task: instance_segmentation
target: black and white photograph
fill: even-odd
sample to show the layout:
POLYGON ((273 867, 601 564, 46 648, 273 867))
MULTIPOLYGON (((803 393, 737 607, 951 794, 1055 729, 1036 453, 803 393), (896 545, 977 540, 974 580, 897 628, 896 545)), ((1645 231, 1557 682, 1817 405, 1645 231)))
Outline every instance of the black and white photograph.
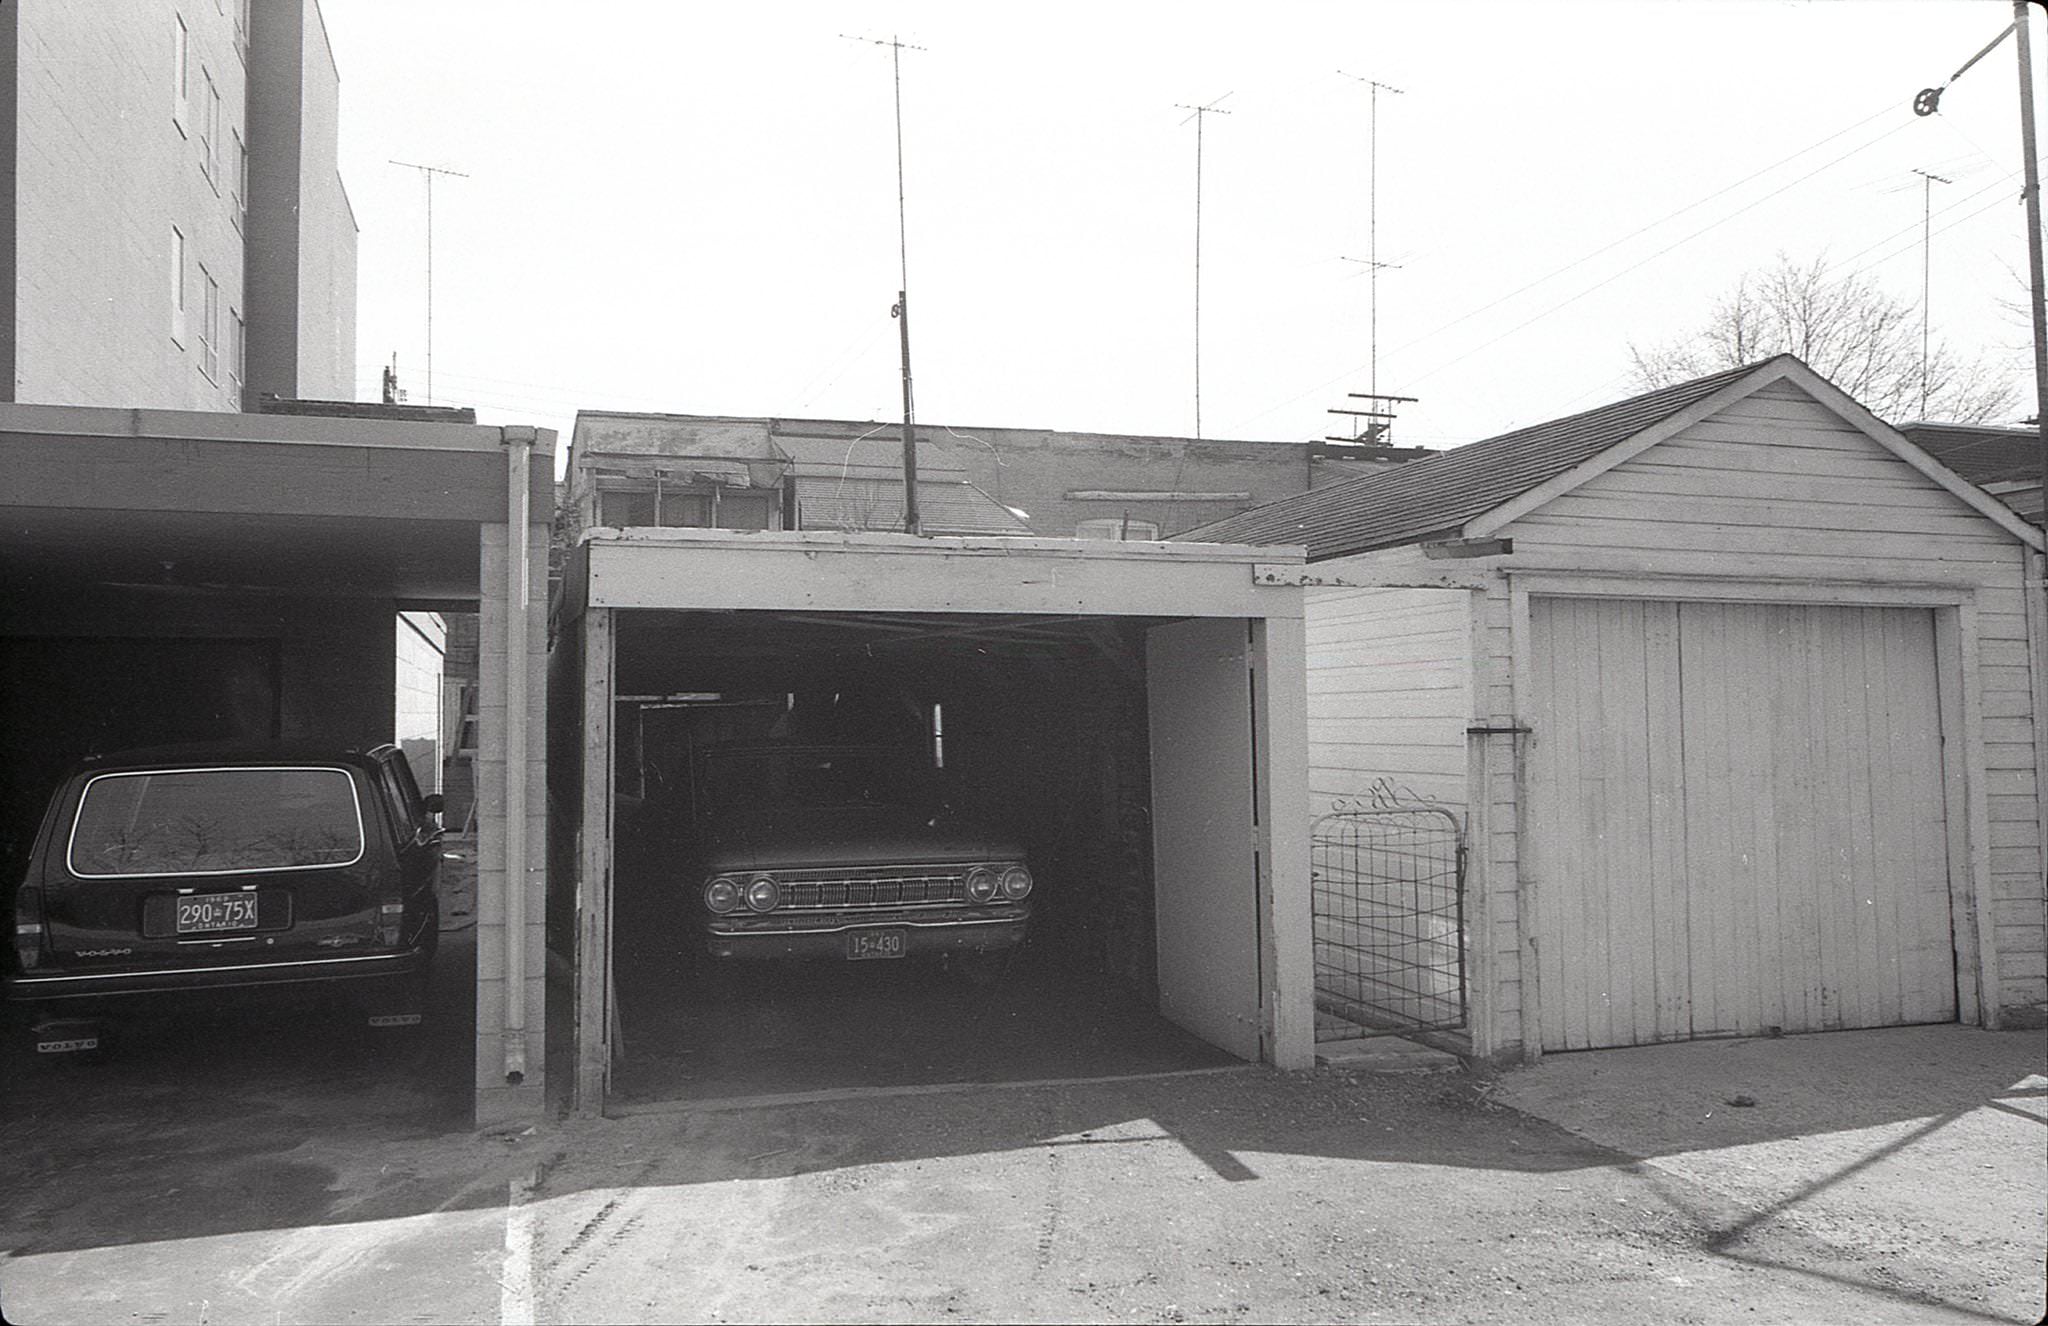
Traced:
POLYGON ((2048 297, 2042 191, 2048 11, 2042 0, 1285 0, 962 5, 929 0, 0 0, 0 913, 0 1321, 4 1326, 694 1323, 2040 1323, 2048 1310, 2048 297))

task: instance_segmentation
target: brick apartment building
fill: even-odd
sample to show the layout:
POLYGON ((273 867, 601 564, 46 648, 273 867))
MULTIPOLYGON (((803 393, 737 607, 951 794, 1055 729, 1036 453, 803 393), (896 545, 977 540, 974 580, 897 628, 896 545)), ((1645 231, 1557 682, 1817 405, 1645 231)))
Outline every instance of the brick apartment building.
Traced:
POLYGON ((0 401, 235 412, 257 396, 344 398, 353 395, 357 227, 337 168, 339 81, 317 0, 15 0, 0 6, 0 401))

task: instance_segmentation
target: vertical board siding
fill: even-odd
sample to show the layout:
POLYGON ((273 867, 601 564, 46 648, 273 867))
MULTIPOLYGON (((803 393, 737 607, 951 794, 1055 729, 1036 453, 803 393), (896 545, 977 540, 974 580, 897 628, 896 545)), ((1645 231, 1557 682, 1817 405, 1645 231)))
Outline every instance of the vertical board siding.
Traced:
POLYGON ((1546 889, 1541 931, 1542 1032, 1545 1048, 1575 1049, 1701 1036, 1882 1026, 1953 1019, 1956 1015, 1933 621, 1930 610, 1540 597, 1531 608, 1538 741, 1532 761, 1542 810, 1538 832, 1546 889))
MULTIPOLYGON (((1996 1005, 2019 1009, 2048 1001, 2048 927, 2042 924, 2044 893, 2037 726, 2035 659, 2043 644, 2029 639, 2024 544, 1787 381, 1755 393, 1520 518, 1499 532, 1515 543, 1506 571, 1775 580, 1823 584, 1954 584, 1972 592, 1979 660, 1973 676, 1983 715, 1973 783, 2013 802, 1990 802, 1987 878, 1977 882, 1974 904, 1993 925, 1996 1005)), ((1803 853, 1853 877, 1865 858, 1921 849, 1921 827, 1889 823, 1863 844, 1816 845, 1808 821, 1742 821, 1736 828, 1755 837, 1757 860, 1742 870, 1764 869, 1763 853, 1803 853)), ((1856 789, 1837 782, 1848 746, 1875 742, 1869 715, 1860 738, 1846 714, 1797 739, 1812 752, 1834 814, 1852 817, 1896 791, 1897 767, 1856 789)), ((1822 914, 1812 919, 1849 952, 1877 955, 1894 942, 1907 969, 1926 964, 1929 940, 1903 918, 1822 914)), ((1891 635, 1884 631, 1856 657, 1833 656, 1827 676, 1810 678, 1810 687, 1840 687, 1893 667, 1891 635)), ((1905 994, 1875 987, 1846 994, 1859 1004, 1842 1015, 1861 1018, 1899 998, 1899 1017, 1909 1018, 1905 994)), ((1758 742, 1759 713, 1735 713, 1725 740, 1758 742)), ((1801 990, 1788 985, 1770 997, 1788 1001, 1783 1017, 1794 1018, 1801 999, 1820 1000, 1822 984, 1801 990)), ((1772 727, 1773 759, 1789 759, 1795 731, 1772 727)), ((1765 1004, 1733 1012, 1738 1024, 1766 1017, 1765 1004)), ((1511 958, 1498 965, 1497 987, 1517 975, 1511 958)), ((1496 872, 1493 889, 1514 891, 1513 873, 1496 872)), ((1810 652, 1812 628, 1787 625, 1810 652)), ((1512 824, 1512 805, 1494 814, 1495 825, 1512 824)), ((1792 944, 1783 927, 1764 944, 1792 944)), ((1539 866, 1545 881, 1556 880, 1555 862, 1539 866)), ((1808 919, 1795 905, 1789 919, 1801 926, 1808 919)))

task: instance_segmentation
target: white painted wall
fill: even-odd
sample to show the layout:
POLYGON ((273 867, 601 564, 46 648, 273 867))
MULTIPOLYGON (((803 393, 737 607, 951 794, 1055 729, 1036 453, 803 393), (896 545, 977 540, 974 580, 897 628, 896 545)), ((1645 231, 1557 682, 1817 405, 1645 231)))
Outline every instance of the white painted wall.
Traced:
MULTIPOLYGON (((1466 739, 1470 710, 1470 594, 1456 589, 1311 589, 1306 602, 1310 739, 1310 805, 1320 815, 1337 802, 1372 797, 1376 788, 1390 788, 1405 801, 1427 800, 1462 812, 1468 801, 1466 739)), ((1320 573, 1343 575, 1356 558, 1319 565, 1320 573)))
POLYGON ((405 753, 415 779, 423 792, 441 792, 443 714, 442 709, 443 676, 447 633, 444 621, 438 613, 398 612, 395 625, 396 663, 393 740, 405 753))

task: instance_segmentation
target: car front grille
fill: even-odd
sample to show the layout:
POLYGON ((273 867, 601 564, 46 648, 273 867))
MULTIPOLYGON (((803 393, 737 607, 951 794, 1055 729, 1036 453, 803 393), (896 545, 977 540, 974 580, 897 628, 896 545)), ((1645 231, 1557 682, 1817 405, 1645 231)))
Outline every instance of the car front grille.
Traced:
POLYGON ((965 906, 965 866, 885 866, 772 872, 783 888, 779 911, 838 911, 911 907, 926 908, 965 906))

